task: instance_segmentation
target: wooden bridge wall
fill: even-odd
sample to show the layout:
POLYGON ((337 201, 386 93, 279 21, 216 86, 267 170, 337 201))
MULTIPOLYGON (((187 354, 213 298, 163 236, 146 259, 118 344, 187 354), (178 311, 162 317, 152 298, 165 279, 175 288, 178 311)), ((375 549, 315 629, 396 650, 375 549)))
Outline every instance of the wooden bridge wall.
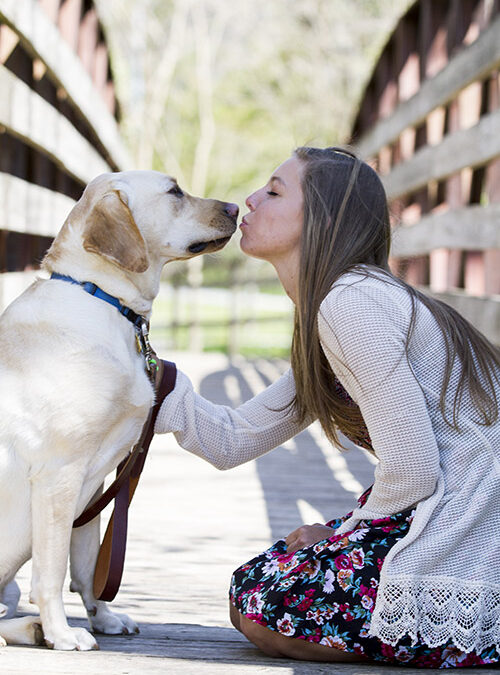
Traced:
MULTIPOLYGON (((0 0, 0 273, 17 273, 35 269, 85 184, 99 173, 128 167, 130 162, 121 141, 117 125, 119 114, 105 37, 92 0, 0 0)), ((2 274, 3 288, 10 277, 20 278, 18 274, 2 274)), ((0 306, 10 299, 3 295, 0 306)))
POLYGON ((365 92, 353 130, 352 137, 360 155, 374 165, 382 175, 394 218, 393 256, 391 266, 395 272, 411 283, 421 286, 457 308, 491 339, 500 343, 500 1, 496 0, 420 0, 411 6, 399 23, 382 53, 365 92))

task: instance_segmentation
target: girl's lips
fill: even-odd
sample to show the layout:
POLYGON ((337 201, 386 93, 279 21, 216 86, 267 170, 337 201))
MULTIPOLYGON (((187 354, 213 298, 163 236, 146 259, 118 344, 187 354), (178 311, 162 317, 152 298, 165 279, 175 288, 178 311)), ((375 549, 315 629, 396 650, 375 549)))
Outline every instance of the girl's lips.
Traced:
POLYGON ((240 227, 244 227, 248 226, 248 224, 244 217, 241 222, 240 227))

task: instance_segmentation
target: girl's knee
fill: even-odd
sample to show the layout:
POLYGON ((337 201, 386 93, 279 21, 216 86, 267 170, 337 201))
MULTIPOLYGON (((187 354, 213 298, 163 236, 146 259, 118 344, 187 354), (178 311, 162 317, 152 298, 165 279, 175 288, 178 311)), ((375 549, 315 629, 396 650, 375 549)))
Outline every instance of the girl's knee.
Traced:
POLYGON ((358 662, 364 660, 355 654, 340 651, 330 647, 285 636, 254 622, 240 614, 240 630, 250 642, 255 645, 268 656, 276 658, 286 658, 296 660, 306 660, 324 662, 358 662))
POLYGON ((248 619, 244 615, 240 615, 240 629, 247 639, 255 645, 268 656, 276 658, 285 656, 279 645, 279 641, 280 635, 269 629, 248 619))
POLYGON ((229 600, 229 617, 232 624, 238 631, 242 632, 240 622, 241 624, 241 615, 234 605, 229 600))

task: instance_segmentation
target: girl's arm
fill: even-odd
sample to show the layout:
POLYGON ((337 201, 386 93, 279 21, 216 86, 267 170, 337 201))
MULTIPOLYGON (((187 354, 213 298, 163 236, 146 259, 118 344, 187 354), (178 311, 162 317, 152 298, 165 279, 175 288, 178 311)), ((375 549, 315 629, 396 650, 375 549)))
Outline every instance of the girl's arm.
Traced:
POLYGON ((228 406, 215 404, 195 393, 188 377, 183 372, 178 372, 174 390, 165 400, 160 410, 155 427, 155 433, 173 432, 180 446, 203 458, 219 469, 228 469, 257 458, 278 446, 304 429, 312 420, 306 420, 301 426, 296 422, 289 405, 295 395, 295 386, 292 371, 288 370, 284 375, 261 393, 235 409, 228 406))

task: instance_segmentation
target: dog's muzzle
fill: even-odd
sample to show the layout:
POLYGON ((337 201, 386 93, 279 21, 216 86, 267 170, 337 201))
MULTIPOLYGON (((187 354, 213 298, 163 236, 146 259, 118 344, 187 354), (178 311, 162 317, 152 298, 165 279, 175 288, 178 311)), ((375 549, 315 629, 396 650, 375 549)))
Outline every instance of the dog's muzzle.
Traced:
MULTIPOLYGON (((207 251, 215 251, 224 247, 229 241, 237 226, 237 218, 239 211, 238 205, 233 203, 220 202, 222 209, 222 216, 225 221, 229 220, 231 223, 231 228, 229 236, 219 238, 206 241, 195 242, 189 246, 187 250, 193 254, 197 254, 207 251)), ((222 229, 228 231, 229 229, 227 226, 222 229)))
POLYGON ((213 251, 222 248, 230 239, 230 237, 221 238, 204 242, 196 242, 188 247, 188 251, 191 253, 200 253, 204 251, 208 248, 213 251))

